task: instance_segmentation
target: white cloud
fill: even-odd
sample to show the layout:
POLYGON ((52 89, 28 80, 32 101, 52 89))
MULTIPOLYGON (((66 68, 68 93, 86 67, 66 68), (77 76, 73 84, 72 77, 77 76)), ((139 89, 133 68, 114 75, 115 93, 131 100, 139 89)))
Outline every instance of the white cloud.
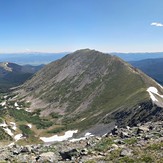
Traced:
POLYGON ((150 24, 152 25, 151 26, 163 27, 163 24, 158 22, 154 22, 150 24))

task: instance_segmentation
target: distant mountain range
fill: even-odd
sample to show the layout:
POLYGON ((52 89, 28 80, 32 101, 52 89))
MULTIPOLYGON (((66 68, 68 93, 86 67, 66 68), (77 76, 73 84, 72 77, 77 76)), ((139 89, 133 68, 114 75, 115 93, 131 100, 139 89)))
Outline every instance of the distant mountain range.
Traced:
POLYGON ((153 78, 158 82, 161 84, 163 84, 163 58, 157 58, 155 59, 149 59, 138 61, 132 61, 128 63, 130 63, 135 67, 139 68, 141 70, 148 75, 153 78))
POLYGON ((0 54, 0 62, 8 62, 15 63, 21 65, 28 65, 26 64, 33 65, 38 65, 45 64, 49 63, 53 61, 61 58, 67 54, 67 52, 62 52, 64 53, 19 53, 15 54, 17 53, 4 54, 0 54))
MULTIPOLYGON (((33 53, 18 53, 4 54, 0 54, 0 62, 8 62, 15 63, 20 65, 24 65, 28 64, 33 65, 47 64, 51 62, 61 58, 65 56, 69 52, 57 53, 42 53, 37 52, 33 53)), ((155 58, 163 58, 163 52, 159 52, 161 53, 113 53, 110 55, 115 55, 121 58, 126 61, 136 61, 144 59, 155 58)))
POLYGON ((0 92, 6 91, 10 88, 21 84, 28 79, 32 77, 32 75, 42 68, 44 65, 35 66, 27 65, 21 66, 14 63, 5 62, 1 62, 0 65, 0 92))
POLYGON ((163 52, 152 52, 154 53, 150 52, 148 53, 112 53, 112 55, 115 55, 121 58, 126 61, 137 61, 146 59, 159 58, 163 58, 163 52))

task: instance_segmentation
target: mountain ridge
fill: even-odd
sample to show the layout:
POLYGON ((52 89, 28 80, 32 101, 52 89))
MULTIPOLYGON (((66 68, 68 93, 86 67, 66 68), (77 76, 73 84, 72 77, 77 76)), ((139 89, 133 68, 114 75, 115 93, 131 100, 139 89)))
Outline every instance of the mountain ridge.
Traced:
POLYGON ((148 59, 137 61, 130 61, 129 63, 133 65, 133 66, 138 68, 142 70, 145 73, 153 78, 158 82, 161 84, 163 84, 163 75, 162 71, 163 67, 163 58, 157 58, 153 59, 148 59))
POLYGON ((8 62, 0 62, 0 89, 3 93, 3 91, 7 92, 12 87, 18 86, 19 85, 26 81, 28 79, 32 77, 32 75, 42 68, 45 65, 35 66, 26 65, 22 66, 14 63, 8 62))
MULTIPOLYGON (((25 83, 18 92, 20 96, 27 100, 31 100, 31 107, 28 109, 32 111, 39 109, 42 117, 57 114, 59 118, 55 120, 57 124, 62 124, 62 129, 79 129, 83 131, 97 125, 99 123, 108 123, 113 122, 121 124, 117 117, 119 117, 117 113, 126 113, 123 111, 128 110, 129 117, 123 116, 124 124, 128 124, 134 116, 134 108, 140 113, 149 105, 151 110, 155 110, 158 108, 153 106, 147 89, 152 86, 156 88, 162 95, 162 87, 152 79, 139 70, 117 57, 106 54, 93 50, 83 49, 67 55, 64 57, 45 66, 42 70, 35 74, 33 78, 25 83)), ((144 119, 139 118, 134 120, 133 124, 139 122, 144 119)), ((148 111, 146 117, 152 112, 148 111)), ((157 119, 155 115, 153 116, 157 119)))

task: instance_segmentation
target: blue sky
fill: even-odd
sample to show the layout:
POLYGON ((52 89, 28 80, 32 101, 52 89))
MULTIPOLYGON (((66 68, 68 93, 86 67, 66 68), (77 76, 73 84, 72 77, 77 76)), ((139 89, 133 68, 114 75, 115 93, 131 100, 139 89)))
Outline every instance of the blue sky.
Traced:
POLYGON ((163 51, 163 0, 0 0, 0 53, 2 53, 36 51, 41 52, 53 52, 74 51, 78 49, 87 48, 96 49, 105 52, 158 52, 163 51))

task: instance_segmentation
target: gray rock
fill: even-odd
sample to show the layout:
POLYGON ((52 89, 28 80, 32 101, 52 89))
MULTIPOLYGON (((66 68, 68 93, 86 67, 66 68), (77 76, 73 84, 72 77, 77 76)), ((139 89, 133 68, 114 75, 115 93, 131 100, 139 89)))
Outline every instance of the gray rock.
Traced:
POLYGON ((118 135, 118 130, 116 126, 112 131, 111 130, 112 135, 118 135))
POLYGON ((147 126, 140 126, 138 129, 137 134, 144 132, 148 132, 149 131, 149 127, 147 126))
POLYGON ((21 153, 24 153, 31 152, 31 149, 26 147, 27 146, 23 147, 22 146, 21 153))
POLYGON ((116 139, 115 138, 114 143, 120 144, 124 144, 126 143, 122 140, 120 139, 116 139))
POLYGON ((0 153, 0 161, 8 160, 10 157, 11 153, 8 151, 2 151, 4 152, 0 153))
POLYGON ((78 157, 80 153, 79 152, 77 149, 72 149, 72 150, 65 152, 59 152, 63 160, 72 160, 72 158, 77 157, 78 157))
POLYGON ((38 160, 38 161, 43 163, 46 162, 52 162, 52 163, 57 160, 56 157, 56 155, 52 152, 46 152, 48 153, 43 153, 38 156, 40 156, 38 160))
POLYGON ((131 149, 127 148, 128 149, 122 149, 121 154, 120 152, 120 156, 133 156, 133 152, 132 154, 133 151, 131 149))
POLYGON ((85 148, 81 150, 80 154, 83 155, 88 155, 88 150, 89 149, 85 148))
POLYGON ((122 139, 125 138, 129 138, 130 137, 128 133, 129 132, 123 132, 123 130, 120 134, 120 136, 122 139))

